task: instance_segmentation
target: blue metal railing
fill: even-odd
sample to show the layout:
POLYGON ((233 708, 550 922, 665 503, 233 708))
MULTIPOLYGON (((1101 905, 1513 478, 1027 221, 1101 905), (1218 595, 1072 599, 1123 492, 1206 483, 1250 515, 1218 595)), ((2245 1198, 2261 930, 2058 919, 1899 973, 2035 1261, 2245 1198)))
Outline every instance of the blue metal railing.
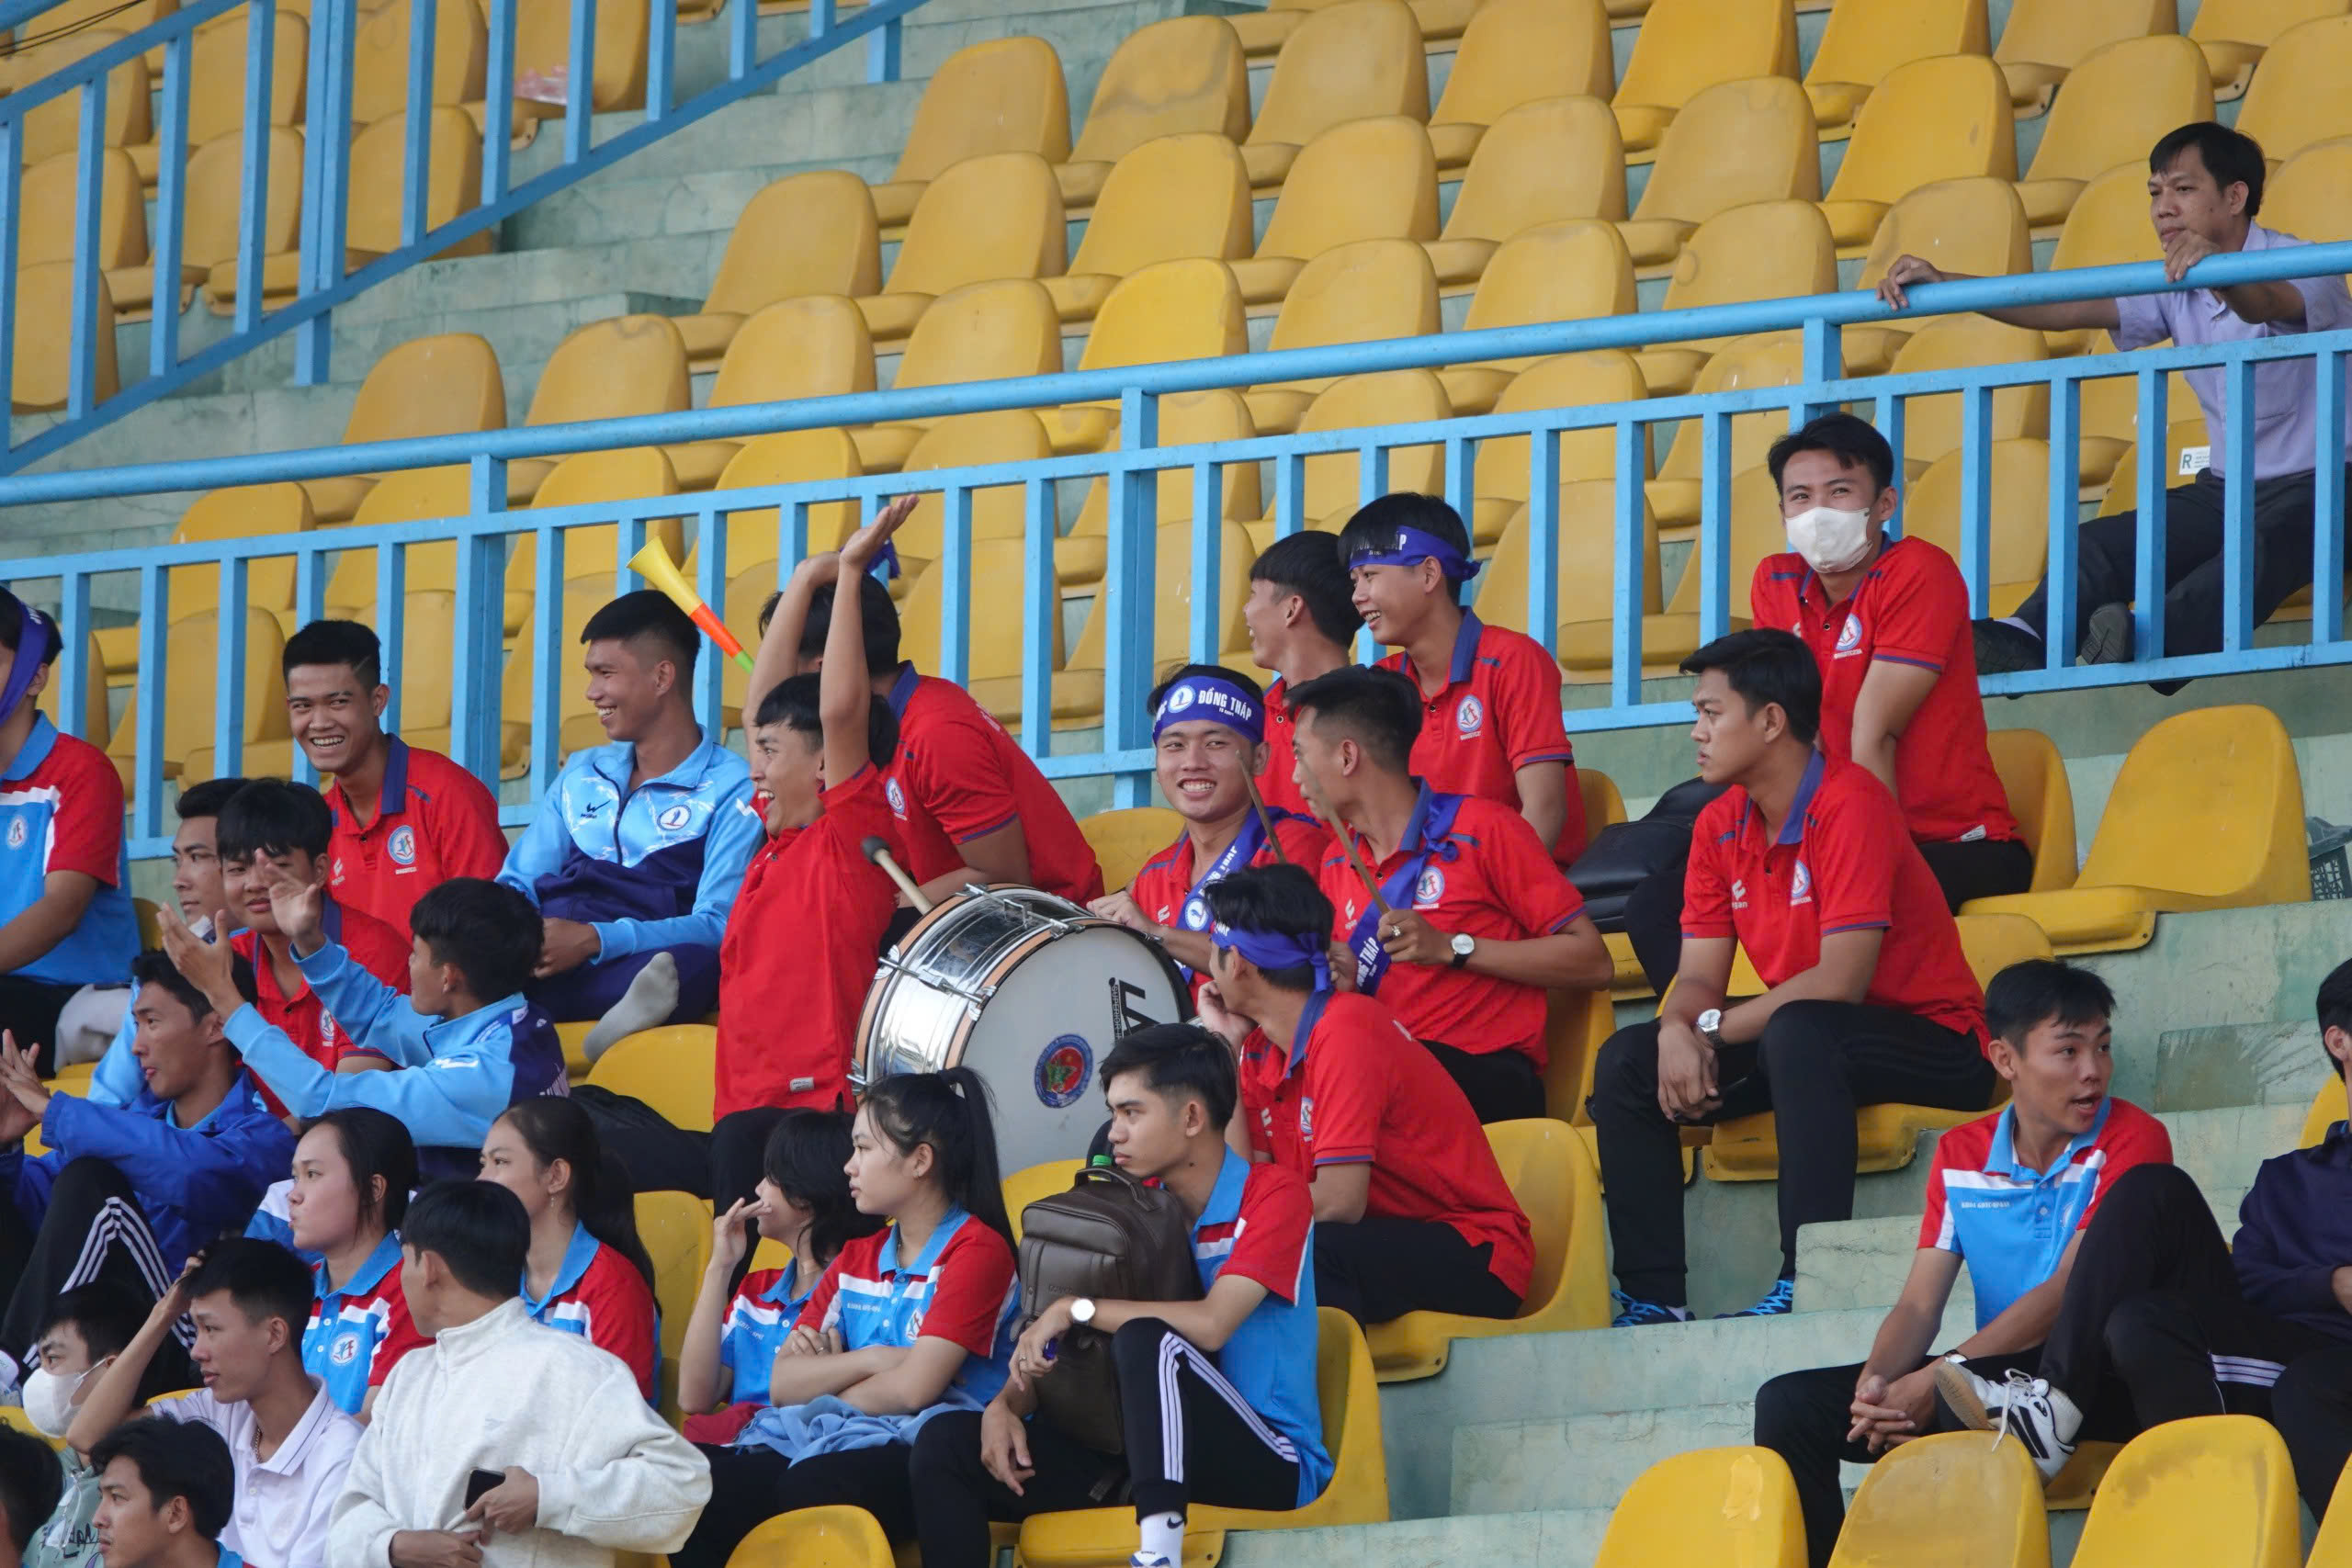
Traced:
MULTIPOLYGON (((1584 731, 1676 723, 1688 716, 1680 701, 1644 699, 1644 482, 1648 434, 1662 425, 1701 444, 1697 637, 1714 637, 1731 624, 1732 420, 1758 412, 1798 420, 1826 405, 1867 407, 1902 457, 1905 406, 1921 396, 1962 397, 1960 560, 1979 614, 1990 586, 1991 513, 1992 398, 1999 389, 2046 385, 2051 398, 2047 536, 2052 583, 2049 667, 1986 680, 1987 691, 2048 690, 2351 661, 2338 591, 2316 593, 2309 639, 2259 648, 2253 642, 2252 397, 2257 364, 2301 359, 2319 379, 2314 581, 2343 582, 2344 384, 2352 332, 2273 337, 2229 344, 1852 378, 1838 376, 1839 327, 1893 318, 1871 295, 1854 293, 1242 356, 351 446, 0 479, 0 507, 467 464, 473 504, 465 518, 1 562, 0 580, 54 583, 65 634, 60 704, 70 728, 95 676, 83 654, 96 578, 138 571, 141 639, 134 853, 163 853, 164 652, 172 567, 216 569, 222 631, 213 714, 217 771, 232 772, 243 758, 245 580, 255 558, 296 558, 293 623, 322 614, 330 557, 377 550, 376 601, 390 670, 401 669, 406 562, 419 545, 452 542, 451 750, 485 779, 497 774, 504 724, 528 728, 533 795, 553 777, 573 654, 564 642, 564 540, 604 528, 621 562, 659 519, 693 520, 698 592, 723 606, 730 581, 767 561, 729 562, 726 517, 776 508, 775 581, 807 553, 811 508, 920 491, 942 497, 940 674, 964 681, 975 631, 973 497, 978 491, 1019 485, 1025 507, 1018 737, 1051 777, 1110 776, 1122 805, 1144 799, 1152 766, 1143 706, 1157 648, 1152 615, 1120 610, 1156 603, 1158 475, 1190 470, 1194 517, 1216 516, 1227 467, 1272 464, 1278 536, 1303 528, 1304 464, 1319 457, 1352 459, 1364 494, 1384 491, 1392 450, 1442 446, 1449 499, 1470 514, 1474 457, 1482 441, 1530 436, 1527 627, 1550 649, 1558 647, 1559 435, 1611 430, 1616 460, 1610 658, 1601 705, 1571 708, 1570 728, 1584 731), (2086 380, 2134 376, 2142 432, 2167 429, 2166 377, 2173 369, 2226 367, 2224 615, 2220 652, 2075 669, 2071 571, 2079 493, 2079 394, 2086 380), (1181 391, 1790 330, 1803 333, 1806 376, 1787 386, 1172 447, 1156 445, 1159 399, 1181 391), (1122 416, 1118 448, 1030 462, 506 513, 506 462, 534 457, 1115 400, 1122 416), (1054 746, 1057 487, 1100 480, 1108 490, 1102 734, 1093 745, 1054 746), (532 615, 514 647, 532 658, 528 700, 503 710, 502 612, 510 537, 533 540, 532 615)), ((2352 243, 2222 255, 2171 285, 2156 263, 1920 287, 1905 318, 2352 270, 2352 243)), ((1220 602, 1222 530, 1194 526, 1186 574, 1193 590, 1184 638, 1192 657, 1216 658, 1238 605, 1220 602)), ((2163 530, 2140 530, 2138 648, 2162 646, 2163 530)), ((698 667, 695 694, 706 724, 717 728, 726 671, 714 657, 698 667)), ((2142 497, 2166 487, 2165 444, 2143 442, 2132 474, 2142 497)), ((624 566, 614 589, 639 585, 624 566)))
MULTIPOLYGON (((571 39, 560 155, 554 165, 518 184, 511 178, 519 0, 489 0, 479 202, 445 221, 429 225, 437 0, 411 0, 400 243, 360 266, 346 270, 357 0, 316 0, 310 14, 297 293, 275 307, 263 298, 277 11, 270 0, 190 0, 187 6, 0 98, 0 410, 13 406, 20 242, 27 217, 19 201, 27 118, 50 104, 75 101, 79 124, 66 385, 56 421, 22 441, 0 442, 0 472, 13 471, 290 332, 296 333, 295 381, 313 385, 328 378, 333 310, 371 287, 752 93, 859 37, 868 39, 867 79, 899 79, 901 20, 923 0, 876 0, 839 17, 836 0, 810 0, 807 38, 763 59, 757 58, 756 6, 736 0, 728 14, 726 79, 682 99, 675 68, 679 0, 605 0, 650 6, 643 120, 598 142, 593 130, 596 0, 569 0, 571 39), (223 339, 183 355, 182 281, 194 41, 199 28, 240 16, 247 24, 233 328, 223 339), (101 384, 100 224, 109 77, 160 48, 164 61, 156 113, 158 177, 153 227, 153 307, 145 376, 110 391, 101 384)), ((0 27, 33 25, 57 0, 4 0, 0 27)))

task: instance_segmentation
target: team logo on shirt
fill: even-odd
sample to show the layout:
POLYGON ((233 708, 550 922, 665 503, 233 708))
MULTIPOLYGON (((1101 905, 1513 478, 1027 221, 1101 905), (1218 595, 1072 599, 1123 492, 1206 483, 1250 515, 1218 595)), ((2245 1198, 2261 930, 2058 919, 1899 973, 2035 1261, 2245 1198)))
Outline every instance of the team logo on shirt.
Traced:
POLYGON ((1794 863, 1791 889, 1790 902, 1792 906, 1811 902, 1811 878, 1809 869, 1803 860, 1799 859, 1794 863))
POLYGON ((387 853, 395 864, 403 868, 413 866, 416 858, 415 836, 411 827, 402 824, 387 840, 387 853))
POLYGON ((336 1025, 333 1016, 322 1012, 321 1016, 321 1037, 322 1044, 331 1048, 334 1043, 336 1032, 336 1025))
POLYGON ((1457 706, 1455 719, 1458 734, 1464 739, 1475 737, 1482 731, 1484 717, 1484 705, 1474 694, 1464 697, 1457 706))
POLYGON ((1091 1076, 1093 1055, 1091 1045, 1081 1035, 1063 1034, 1050 1041, 1035 1064, 1033 1087, 1040 1102, 1050 1109, 1062 1109, 1077 1101, 1084 1094, 1091 1076))
POLYGON ((1313 1134, 1313 1104, 1311 1097, 1302 1096, 1298 1108, 1298 1122, 1300 1136, 1304 1140, 1311 1142, 1313 1134))
POLYGON ((1435 906, 1442 897, 1444 886, 1443 874, 1438 867, 1430 866, 1422 872, 1415 886, 1414 901, 1417 908, 1435 906))
POLYGON ((688 805, 681 803, 665 809, 657 818, 657 825, 666 831, 675 832, 684 829, 691 820, 692 811, 688 805))
POLYGON ((1849 613, 1838 635, 1833 657, 1838 659, 1851 657, 1860 652, 1864 636, 1864 628, 1858 615, 1849 613))
POLYGON ((330 1359, 336 1366, 346 1365, 356 1359, 359 1350, 359 1337, 355 1333, 345 1333, 336 1337, 330 1350, 330 1359))
POLYGON ((887 797, 893 813, 902 818, 906 815, 906 805, 904 794, 899 780, 894 775, 887 779, 886 787, 887 797))
POLYGON ((13 817, 9 822, 6 837, 7 847, 13 850, 22 848, 28 840, 28 828, 23 817, 13 817))

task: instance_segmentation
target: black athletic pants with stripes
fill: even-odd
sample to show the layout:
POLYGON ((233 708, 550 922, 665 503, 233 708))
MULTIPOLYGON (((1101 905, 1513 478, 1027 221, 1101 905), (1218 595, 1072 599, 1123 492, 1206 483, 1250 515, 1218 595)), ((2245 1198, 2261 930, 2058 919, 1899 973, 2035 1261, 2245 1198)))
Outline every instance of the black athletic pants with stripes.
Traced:
POLYGON ((1026 1438, 1034 1472, 1017 1495, 988 1472, 980 1457, 981 1416, 967 1412, 944 1413, 925 1424, 915 1441, 911 1470, 913 1508, 923 1568, 989 1568, 989 1521, 1018 1521, 1033 1514, 1109 1506, 1128 1495, 1138 1517, 1188 1513, 1190 1502, 1253 1509, 1290 1509, 1298 1504, 1299 1467, 1285 1440, 1276 1435, 1217 1371, 1211 1358, 1158 1318, 1125 1323, 1113 1337, 1125 1427, 1125 1456, 1109 1456, 1083 1447, 1036 1417, 1028 1423, 1026 1438))
MULTIPOLYGON (((1808 999, 1780 1007, 1756 1042, 1728 1044, 1717 1055, 1719 1107, 1703 1120, 1709 1124, 1769 1110, 1775 1113, 1781 1160, 1777 1190, 1784 1278, 1793 1278, 1798 1227, 1805 1224, 1851 1218, 1857 1151, 1856 1108, 1891 1101, 1968 1111, 1986 1107, 1997 1077, 1974 1037, 1896 1009, 1808 999)), ((1674 1307, 1687 1303, 1680 1132, 1658 1107, 1657 1023, 1654 1021, 1620 1031, 1602 1045, 1589 1106, 1596 1129, 1615 1269, 1622 1290, 1635 1300, 1674 1307)))
MULTIPOLYGON (((99 1281, 118 1286, 147 1307, 170 1287, 179 1265, 164 1256, 128 1179, 111 1163, 87 1156, 64 1164, 51 1187, 48 1205, 37 1228, 6 1197, 0 1197, 0 1281, 14 1281, 0 1318, 0 1353, 8 1358, 6 1382, 19 1382, 55 1297, 65 1291, 99 1281)), ((185 1349, 191 1334, 183 1319, 179 1338, 160 1349, 148 1386, 176 1390, 193 1382, 185 1349)))

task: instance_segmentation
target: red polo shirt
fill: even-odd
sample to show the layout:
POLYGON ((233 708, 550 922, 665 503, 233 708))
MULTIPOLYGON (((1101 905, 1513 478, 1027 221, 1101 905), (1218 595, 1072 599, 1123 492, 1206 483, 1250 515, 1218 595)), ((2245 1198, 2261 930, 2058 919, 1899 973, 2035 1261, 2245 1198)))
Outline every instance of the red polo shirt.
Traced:
POLYGON ((911 663, 904 663, 888 698, 899 724, 898 750, 885 776, 889 807, 895 820, 890 836, 904 848, 906 871, 920 885, 963 864, 962 844, 1018 820, 1023 829, 1034 886, 1076 902, 1086 902, 1103 894, 1101 868, 1065 802, 1004 728, 964 690, 938 678, 919 676, 911 663))
POLYGON ((1876 660, 1927 668, 1939 677, 1905 728, 1896 748, 1895 779, 1905 818, 1914 839, 1926 842, 2015 840, 2018 832, 1989 753, 1964 581, 1953 559, 1932 542, 1907 537, 1885 546, 1849 600, 1832 605, 1816 574, 1794 553, 1769 556, 1759 562, 1751 585, 1751 617, 1758 626, 1785 626, 1808 643, 1821 670, 1823 688, 1819 744, 1834 760, 1850 760, 1856 704, 1866 674, 1876 660))
POLYGON ((1313 817, 1313 809, 1295 783, 1294 739, 1295 720, 1286 702, 1286 678, 1278 677, 1265 690, 1265 740, 1270 751, 1267 768, 1256 780, 1261 800, 1268 807, 1287 810, 1303 817, 1313 817))
MULTIPOLYGON (((1456 853, 1451 861, 1433 859, 1419 883, 1411 908, 1442 931, 1501 941, 1527 940, 1559 932, 1584 911, 1583 901, 1522 818, 1508 807, 1480 797, 1464 797, 1446 839, 1456 853)), ((1542 1067, 1547 1063, 1545 992, 1541 988, 1440 964, 1392 962, 1379 984, 1376 995, 1420 1041, 1443 1043, 1473 1055, 1516 1049, 1542 1067)), ((1323 860, 1317 880, 1335 909, 1335 940, 1348 947, 1357 919, 1370 904, 1364 886, 1336 841, 1323 860)), ((1354 840, 1375 880, 1385 884, 1419 847, 1409 843, 1374 865, 1361 833, 1354 840)))
POLYGON ((1275 1163, 1295 1170, 1311 1183, 1319 1166, 1367 1162, 1371 1168, 1366 1215, 1444 1223, 1473 1247, 1490 1245, 1489 1270, 1510 1291, 1524 1296, 1533 1263, 1531 1228, 1500 1172, 1483 1128, 1460 1088, 1387 1007, 1358 993, 1333 994, 1310 1032, 1286 1055, 1261 1032, 1253 1032, 1243 1046, 1239 1088, 1253 1135, 1275 1163))
MULTIPOLYGON (((1205 931, 1206 919, 1193 924, 1184 919, 1186 904, 1202 872, 1196 865, 1193 841, 1188 830, 1138 870, 1130 885, 1129 894, 1145 917, 1159 924, 1205 931)), ((1315 874, 1331 841, 1322 824, 1306 817, 1276 815, 1273 821, 1273 838, 1283 852, 1277 856, 1273 843, 1262 843, 1247 865, 1259 868, 1280 863, 1283 858, 1315 874)), ((1269 802, 1270 813, 1280 810, 1269 802)))
POLYGON ((1863 928, 1885 932, 1864 1003, 1910 1012, 1985 1041, 1983 993, 1968 964, 1940 886, 1910 840, 1894 799, 1867 769, 1815 753, 1778 840, 1765 842, 1763 819, 1744 789, 1733 787, 1704 807, 1694 824, 1681 931, 1686 940, 1736 937, 1767 986, 1775 987, 1818 963, 1822 936, 1863 928))
POLYGON ((814 824, 773 835, 753 853, 720 944, 715 1117, 755 1107, 835 1109, 849 1102, 848 1076, 865 998, 895 905, 895 886, 860 848, 865 837, 893 831, 881 774, 870 766, 821 795, 822 813, 814 824))
MULTIPOLYGON (((249 929, 231 935, 232 948, 253 965, 256 987, 256 1008, 266 1021, 282 1030, 303 1053, 331 1073, 345 1055, 384 1055, 352 1037, 325 1010, 322 999, 298 974, 298 989, 289 996, 280 988, 273 966, 260 950, 258 934, 249 929)), ((409 965, 413 940, 358 909, 343 904, 331 895, 323 901, 322 924, 326 939, 343 947, 363 969, 402 996, 410 992, 409 965)), ((285 1105, 256 1077, 255 1086, 274 1115, 288 1114, 285 1105)))
POLYGON ((425 892, 454 877, 494 878, 503 866, 509 845, 499 825, 496 798, 479 779, 441 753, 412 748, 396 736, 385 737, 388 755, 375 821, 362 826, 336 778, 324 781, 322 790, 334 819, 328 888, 334 897, 400 931, 408 931, 411 908, 425 892))
MULTIPOLYGON (((1564 731, 1559 667, 1531 637, 1505 628, 1487 626, 1465 611, 1460 626, 1446 684, 1435 697, 1424 697, 1424 723, 1411 753, 1411 770, 1442 792, 1478 796, 1520 810, 1516 770, 1544 761, 1566 764, 1566 819, 1550 854, 1563 867, 1572 863, 1585 845, 1585 829, 1572 748, 1564 731)), ((1419 686, 1419 675, 1401 649, 1380 660, 1380 667, 1399 671, 1419 686)))

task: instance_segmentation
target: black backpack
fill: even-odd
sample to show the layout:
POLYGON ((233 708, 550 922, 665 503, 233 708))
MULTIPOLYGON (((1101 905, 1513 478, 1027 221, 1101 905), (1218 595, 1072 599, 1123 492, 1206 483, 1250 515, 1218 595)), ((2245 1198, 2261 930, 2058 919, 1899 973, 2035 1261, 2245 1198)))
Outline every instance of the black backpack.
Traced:
POLYGON ((1695 778, 1668 789, 1640 820, 1608 825, 1594 836, 1568 871, 1568 878, 1585 900, 1587 913, 1601 932, 1623 931, 1624 905, 1633 889, 1653 874, 1687 858, 1695 817, 1724 789, 1695 778))

